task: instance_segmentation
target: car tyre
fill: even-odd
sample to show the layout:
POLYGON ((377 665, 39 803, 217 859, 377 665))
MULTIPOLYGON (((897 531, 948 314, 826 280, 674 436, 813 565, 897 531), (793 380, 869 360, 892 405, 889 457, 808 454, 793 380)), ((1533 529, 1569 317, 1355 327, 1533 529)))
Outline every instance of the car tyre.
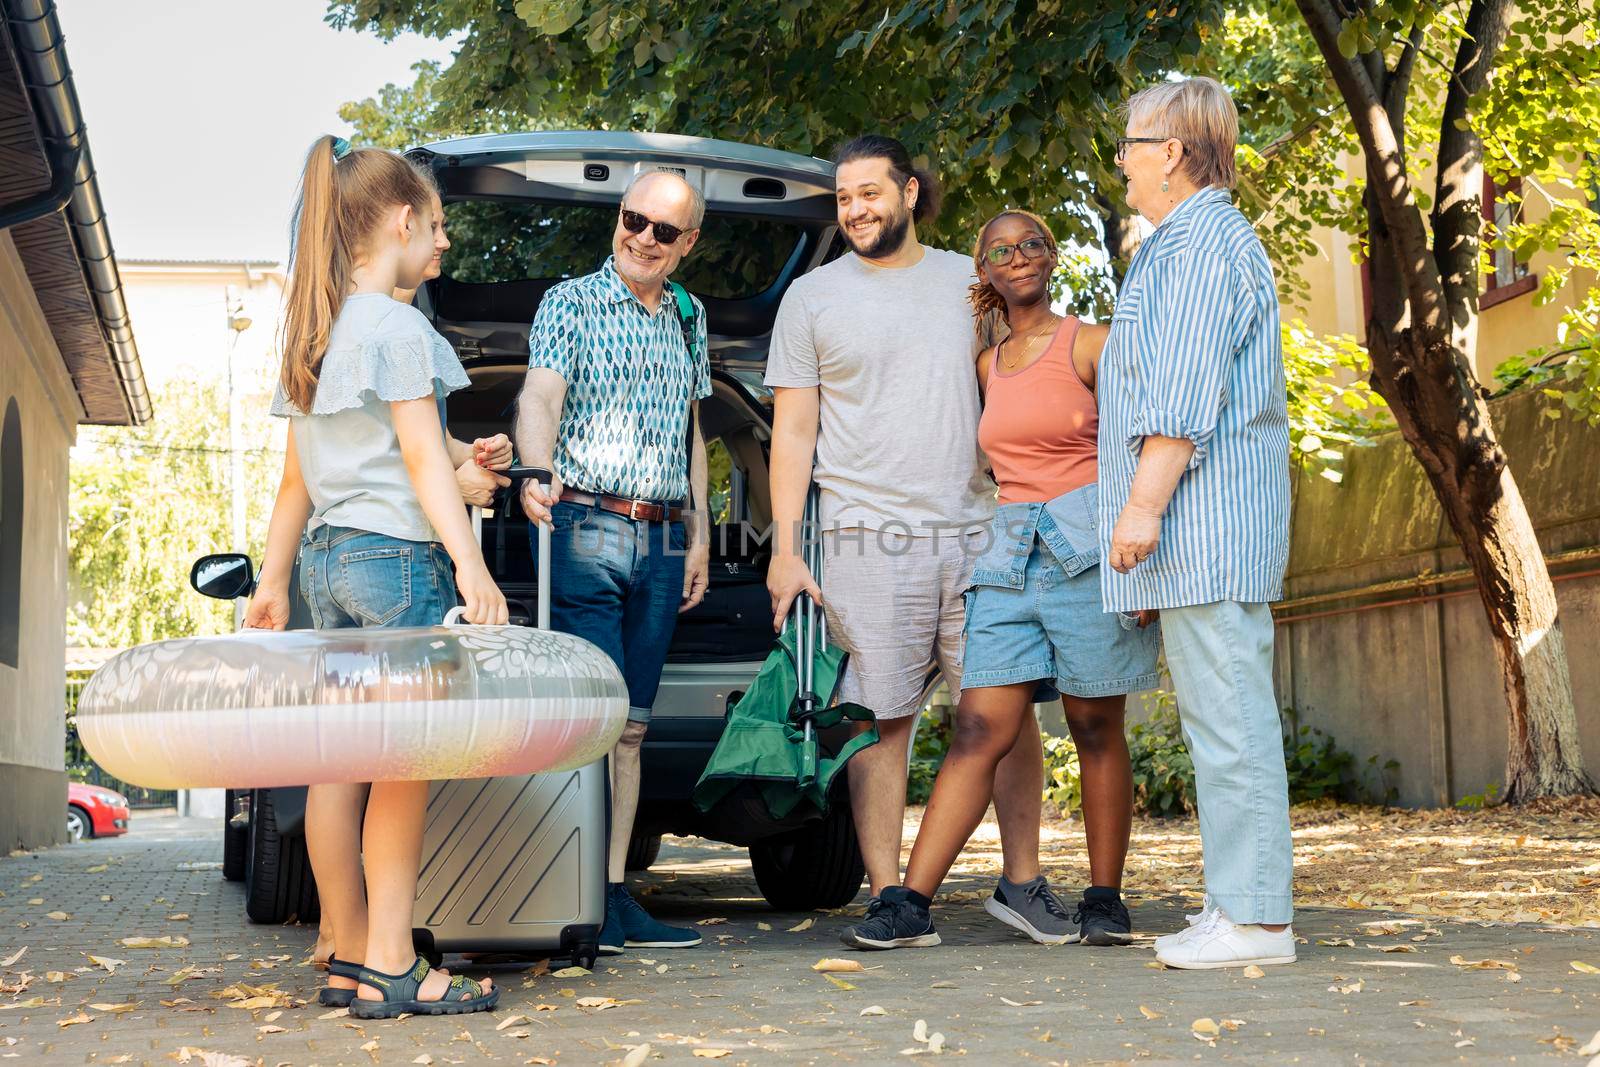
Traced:
POLYGON ((630 871, 646 871, 657 861, 662 843, 662 835, 656 835, 635 835, 631 838, 625 859, 625 870, 630 871))
POLYGON ((86 811, 78 806, 69 804, 67 811, 67 834, 69 842, 76 842, 94 837, 92 819, 86 811))
POLYGON ((225 819, 224 826, 222 874, 226 881, 240 882, 245 880, 250 846, 250 824, 248 819, 234 822, 238 804, 238 791, 229 789, 225 794, 225 819))
POLYGON ((246 870, 246 914, 252 922, 280 924, 296 919, 302 923, 317 923, 320 918, 319 900, 303 836, 287 836, 278 834, 271 789, 257 789, 251 793, 249 830, 250 840, 246 870))
POLYGON ((756 882, 766 901, 778 910, 795 911, 841 907, 849 903, 858 892, 866 875, 848 802, 835 801, 824 819, 802 829, 750 846, 749 851, 756 882))

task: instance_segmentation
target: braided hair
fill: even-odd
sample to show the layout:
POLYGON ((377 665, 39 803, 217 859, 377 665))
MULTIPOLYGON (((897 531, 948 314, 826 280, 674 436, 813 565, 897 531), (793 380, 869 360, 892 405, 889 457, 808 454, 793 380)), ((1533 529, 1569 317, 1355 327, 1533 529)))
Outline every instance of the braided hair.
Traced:
MULTIPOLYGON (((1006 305, 1004 300, 991 284, 980 279, 969 286, 969 295, 976 331, 985 347, 994 343, 1002 336, 1001 323, 1006 322, 1006 305)), ((1058 244, 1047 222, 1039 215, 1023 209, 1007 209, 991 217, 980 229, 974 245, 973 258, 976 272, 984 268, 983 251, 987 231, 996 222, 1005 217, 1025 218, 1035 225, 1047 244, 1052 258, 1057 256, 1058 244)))

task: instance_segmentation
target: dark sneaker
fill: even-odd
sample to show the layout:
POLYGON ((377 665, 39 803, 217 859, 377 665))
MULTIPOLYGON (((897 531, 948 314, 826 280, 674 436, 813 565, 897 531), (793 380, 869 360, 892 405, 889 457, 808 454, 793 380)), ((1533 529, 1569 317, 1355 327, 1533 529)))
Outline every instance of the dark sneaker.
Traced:
POLYGON ((613 885, 608 906, 608 915, 617 914, 626 947, 651 948, 686 948, 701 945, 702 937, 692 929, 669 926, 654 919, 636 902, 622 885, 613 885))
POLYGON ((1042 875, 1024 884, 1011 883, 1002 876, 992 896, 984 901, 984 907, 990 914, 1042 944, 1070 944, 1080 940, 1079 927, 1042 875))
POLYGON ((1091 890, 1086 892, 1073 918, 1080 925, 1082 943, 1097 946, 1127 945, 1132 941, 1131 918, 1119 895, 1097 893, 1091 890))
POLYGON ((608 887, 606 914, 598 940, 598 954, 604 956, 623 955, 626 942, 618 908, 612 904, 613 892, 608 887))
POLYGON ((842 931, 841 940, 847 946, 864 950, 881 950, 908 947, 928 947, 940 944, 941 940, 932 923, 929 911, 908 899, 909 890, 899 886, 892 886, 884 889, 880 896, 868 902, 868 915, 859 924, 842 931))

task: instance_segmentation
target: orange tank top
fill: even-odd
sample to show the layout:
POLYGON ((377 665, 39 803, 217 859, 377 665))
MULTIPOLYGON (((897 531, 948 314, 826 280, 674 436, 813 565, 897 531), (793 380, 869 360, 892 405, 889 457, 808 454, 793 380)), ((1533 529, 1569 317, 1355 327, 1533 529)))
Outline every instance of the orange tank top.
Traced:
POLYGON ((999 369, 998 345, 991 360, 979 430, 979 443, 992 464, 1001 504, 1044 502, 1097 480, 1097 408, 1095 397, 1077 374, 1072 355, 1080 320, 1067 315, 1042 354, 1032 364, 1008 374, 999 369))

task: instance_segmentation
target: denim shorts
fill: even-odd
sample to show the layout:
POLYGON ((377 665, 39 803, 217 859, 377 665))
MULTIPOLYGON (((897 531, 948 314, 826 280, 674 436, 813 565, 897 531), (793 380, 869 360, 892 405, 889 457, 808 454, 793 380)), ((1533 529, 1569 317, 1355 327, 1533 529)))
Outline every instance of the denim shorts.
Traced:
MULTIPOLYGON (((1035 536, 1025 568, 1022 589, 993 585, 977 585, 967 591, 963 686, 970 689, 1041 680, 1050 681, 1059 694, 1087 698, 1128 694, 1155 687, 1158 681, 1159 625, 1138 628, 1132 616, 1103 611, 1098 566, 1090 566, 1069 577, 1050 549, 1035 536)), ((1049 699, 1042 686, 1035 699, 1049 699)))
MULTIPOLYGON (((553 506, 551 528, 551 628, 582 637, 609 655, 623 674, 629 693, 629 721, 648 723, 682 601, 685 566, 685 532, 683 524, 638 521, 588 505, 564 501, 553 506)), ((529 524, 530 537, 537 538, 537 530, 529 524)))
POLYGON ((355 529, 321 525, 306 533, 301 546, 300 587, 316 629, 431 626, 442 622, 445 614, 458 603, 451 559, 439 543, 412 541, 355 529))

